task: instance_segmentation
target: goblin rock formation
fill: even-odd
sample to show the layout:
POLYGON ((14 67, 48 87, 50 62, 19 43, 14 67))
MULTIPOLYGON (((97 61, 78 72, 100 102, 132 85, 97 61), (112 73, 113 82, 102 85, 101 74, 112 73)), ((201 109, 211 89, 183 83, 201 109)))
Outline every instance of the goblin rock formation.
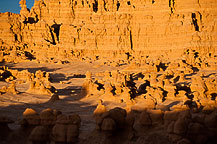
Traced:
POLYGON ((18 94, 19 93, 16 89, 16 83, 20 84, 25 83, 29 85, 29 89, 24 92, 30 93, 39 94, 49 95, 52 96, 57 92, 55 88, 52 86, 51 85, 49 73, 43 72, 40 70, 39 70, 34 73, 32 73, 26 70, 21 71, 9 69, 6 67, 0 67, 0 81, 4 81, 10 83, 10 86, 3 86, 0 90, 0 95, 4 93, 18 94))
MULTIPOLYGON (((35 110, 28 108, 23 112, 23 118, 20 122, 21 127, 19 128, 20 133, 25 133, 28 139, 27 138, 26 142, 30 143, 46 143, 50 142, 61 143, 75 143, 77 140, 79 135, 79 131, 80 123, 81 122, 80 118, 77 114, 65 115, 60 112, 61 111, 54 110, 49 108, 41 111, 39 115, 35 110)), ((14 134, 13 130, 11 133, 14 134)))
POLYGON ((13 142, 12 137, 27 136, 20 138, 20 143, 52 143, 61 144, 66 143, 93 144, 97 143, 101 144, 120 143, 135 144, 139 143, 170 144, 217 144, 216 136, 217 130, 217 21, 217 0, 211 0, 36 0, 32 9, 27 9, 26 0, 21 0, 19 4, 21 8, 20 14, 6 13, 0 13, 0 65, 0 86, 0 97, 4 96, 3 102, 10 100, 14 97, 26 94, 27 100, 30 93, 34 97, 47 95, 52 98, 44 103, 38 102, 31 104, 26 102, 20 103, 21 107, 31 106, 40 109, 40 114, 31 108, 25 110, 18 130, 10 130, 10 124, 14 122, 7 117, 0 115, 0 126, 5 132, 0 132, 0 139, 7 143, 13 142), (34 64, 37 69, 34 73, 21 69, 16 69, 16 64, 34 64), (37 70, 39 65, 55 67, 54 69, 45 69, 52 71, 53 77, 47 72, 37 70), (95 110, 90 111, 92 105, 96 106, 95 110), (54 109, 61 108, 62 113, 54 109), (6 68, 7 64, 12 69, 6 68), (42 111, 41 108, 49 108, 42 111), (28 89, 23 88, 24 84, 28 89))

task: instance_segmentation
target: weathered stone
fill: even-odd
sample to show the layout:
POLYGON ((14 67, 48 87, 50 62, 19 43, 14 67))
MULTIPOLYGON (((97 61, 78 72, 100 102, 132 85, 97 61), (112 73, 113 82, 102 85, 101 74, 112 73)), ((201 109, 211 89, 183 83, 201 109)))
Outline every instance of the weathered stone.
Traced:
POLYGON ((39 125, 40 123, 40 118, 38 113, 34 110, 33 109, 27 108, 23 113, 23 118, 26 119, 29 125, 39 125))
POLYGON ((102 130, 107 131, 111 131, 115 130, 116 126, 116 124, 114 120, 110 118, 105 118, 102 123, 101 128, 102 130))
POLYGON ((174 127, 174 133, 180 135, 182 135, 186 133, 188 127, 188 123, 187 122, 184 118, 180 118, 175 122, 174 127))
POLYGON ((39 142, 44 143, 42 142, 47 142, 51 139, 49 137, 50 133, 49 129, 43 126, 38 126, 36 127, 32 130, 30 135, 29 137, 30 141, 34 142, 32 143, 36 142, 39 142))
POLYGON ((152 121, 150 116, 148 112, 145 111, 141 113, 139 119, 140 124, 145 126, 149 126, 152 125, 152 121))

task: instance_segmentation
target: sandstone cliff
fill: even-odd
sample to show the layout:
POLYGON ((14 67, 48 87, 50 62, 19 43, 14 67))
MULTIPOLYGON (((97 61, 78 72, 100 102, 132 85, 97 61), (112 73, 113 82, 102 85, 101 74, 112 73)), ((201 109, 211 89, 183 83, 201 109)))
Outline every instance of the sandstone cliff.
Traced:
POLYGON ((36 56, 43 55, 41 49, 49 57, 55 56, 58 53, 67 53, 73 50, 94 51, 93 53, 106 54, 110 55, 116 51, 123 53, 132 51, 138 53, 154 53, 160 51, 172 52, 174 54, 179 53, 185 49, 195 49, 204 54, 210 53, 215 54, 217 51, 217 0, 127 0, 41 0, 35 0, 34 6, 29 10, 26 6, 26 0, 21 0, 20 5, 21 9, 20 14, 6 13, 0 14, 0 33, 1 49, 4 50, 6 46, 7 48, 18 44, 26 50, 36 56))

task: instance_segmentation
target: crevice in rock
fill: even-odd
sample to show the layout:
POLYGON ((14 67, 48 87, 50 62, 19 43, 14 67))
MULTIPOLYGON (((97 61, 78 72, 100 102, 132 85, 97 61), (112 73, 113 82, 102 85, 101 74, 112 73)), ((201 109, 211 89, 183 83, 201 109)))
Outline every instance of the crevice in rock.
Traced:
POLYGON ((120 6, 120 2, 118 0, 116 6, 117 4, 117 12, 119 10, 120 6))
POLYGON ((106 3, 105 0, 103 1, 104 5, 104 10, 107 11, 108 11, 106 7, 106 3))
POLYGON ((175 0, 169 0, 169 6, 171 10, 171 13, 174 13, 175 7, 175 0))
POLYGON ((93 10, 96 14, 98 10, 98 0, 94 0, 93 6, 93 10))
POLYGON ((51 38, 52 36, 52 41, 50 43, 54 45, 56 45, 55 38, 53 33, 51 29, 50 28, 51 38))
POLYGON ((37 16, 35 18, 33 17, 28 17, 27 20, 26 20, 22 23, 26 24, 29 23, 30 24, 34 24, 38 22, 39 20, 37 16))
POLYGON ((27 58, 27 59, 31 60, 35 60, 36 59, 34 55, 32 53, 25 51, 25 55, 27 58))
POLYGON ((51 26, 53 29, 54 34, 55 33, 58 43, 59 41, 59 36, 60 28, 61 24, 54 24, 51 26))
POLYGON ((55 38, 52 30, 50 26, 49 29, 49 31, 51 35, 52 40, 51 41, 48 39, 43 39, 46 41, 54 45, 56 45, 55 38))
POLYGON ((95 37, 95 44, 97 50, 98 48, 97 37, 96 39, 95 37))
POLYGON ((75 47, 76 43, 76 38, 73 38, 73 44, 75 47))
POLYGON ((14 34, 15 41, 18 41, 18 37, 17 34, 14 34))
POLYGON ((126 3, 129 5, 131 5, 131 2, 129 1, 126 3))
POLYGON ((131 50, 133 50, 133 46, 132 33, 130 29, 130 40, 131 50))
POLYGON ((17 33, 15 33, 13 29, 13 25, 11 25, 10 30, 13 34, 14 36, 14 41, 19 41, 17 33))
POLYGON ((196 14, 194 13, 192 13, 192 22, 195 28, 195 31, 199 31, 199 27, 197 17, 196 19, 196 14))
MULTIPOLYGON (((23 20, 23 22, 25 25, 28 24, 34 24, 38 22, 39 20, 38 16, 34 11, 34 16, 26 17, 25 15, 25 20, 23 20)), ((29 8, 28 10, 27 10, 29 14, 30 12, 29 8)), ((41 18, 41 17, 40 16, 40 18, 41 18)))
POLYGON ((131 56, 130 52, 125 52, 125 53, 127 56, 127 60, 129 60, 129 59, 132 55, 131 56))

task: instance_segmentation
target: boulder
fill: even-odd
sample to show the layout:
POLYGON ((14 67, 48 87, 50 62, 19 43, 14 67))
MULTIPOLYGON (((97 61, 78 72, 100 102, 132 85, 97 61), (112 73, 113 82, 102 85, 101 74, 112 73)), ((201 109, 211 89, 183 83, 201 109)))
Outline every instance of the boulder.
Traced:
POLYGON ((114 120, 110 118, 105 118, 102 123, 101 128, 102 130, 107 131, 112 131, 116 129, 116 124, 114 120))

